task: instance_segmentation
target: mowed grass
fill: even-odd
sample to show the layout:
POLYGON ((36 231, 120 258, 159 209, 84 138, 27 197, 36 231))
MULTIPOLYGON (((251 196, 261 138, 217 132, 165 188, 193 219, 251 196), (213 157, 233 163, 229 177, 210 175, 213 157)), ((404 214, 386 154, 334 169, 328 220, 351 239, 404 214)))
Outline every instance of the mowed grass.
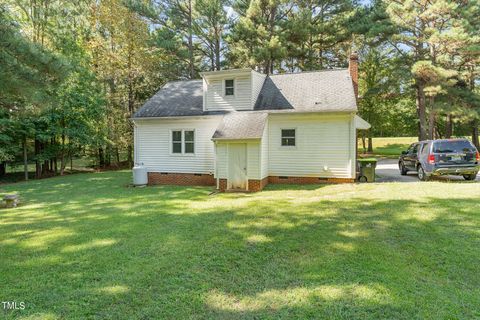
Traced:
POLYGON ((464 182, 393 183, 298 186, 269 186, 265 192, 250 194, 210 194, 211 189, 203 187, 163 187, 129 188, 131 172, 123 171, 74 175, 2 186, 5 192, 19 192, 24 203, 18 209, 0 209, 0 301, 26 302, 26 310, 0 311, 0 316, 9 319, 324 319, 472 319, 480 316, 480 184, 464 182))
MULTIPOLYGON (((391 157, 398 157, 402 151, 406 151, 411 144, 418 141, 418 137, 379 137, 377 138, 373 138, 373 154, 380 156, 391 157)), ((359 139, 358 144, 359 152, 363 152, 363 147, 361 139, 359 139)))
POLYGON ((376 154, 390 156, 396 156, 400 155, 402 151, 406 151, 411 144, 418 141, 418 137, 389 137, 385 138, 373 138, 373 148, 374 146, 373 152, 376 154))

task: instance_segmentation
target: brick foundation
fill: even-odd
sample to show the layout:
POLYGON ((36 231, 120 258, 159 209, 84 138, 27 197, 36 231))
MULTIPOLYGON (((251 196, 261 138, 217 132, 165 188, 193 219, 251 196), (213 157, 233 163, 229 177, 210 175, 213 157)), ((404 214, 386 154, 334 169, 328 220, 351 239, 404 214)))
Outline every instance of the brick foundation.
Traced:
POLYGON ((331 183, 352 183, 356 180, 348 178, 330 178, 308 177, 292 177, 272 176, 268 176, 268 183, 277 184, 308 184, 331 183))
MULTIPOLYGON (((268 177, 265 178, 261 180, 248 180, 248 192, 257 192, 262 190, 268 183, 268 177)), ((223 192, 227 191, 227 179, 219 179, 219 192, 223 192)))
MULTIPOLYGON (((173 173, 148 172, 148 185, 179 185, 190 186, 194 185, 205 186, 216 186, 216 180, 213 175, 207 174, 174 173, 173 173)), ((355 179, 341 178, 329 178, 307 177, 292 177, 270 176, 260 180, 248 180, 248 192, 257 192, 262 190, 268 183, 277 184, 308 184, 331 183, 353 183, 355 179)), ((219 179, 219 191, 224 193, 227 189, 227 179, 219 179)))
POLYGON ((265 179, 259 180, 249 180, 248 183, 248 188, 250 192, 256 192, 260 191, 267 185, 269 181, 268 177, 263 178, 265 179))
POLYGON ((221 192, 225 192, 227 188, 227 179, 219 179, 219 191, 221 192))
POLYGON ((179 173, 170 173, 148 172, 148 185, 178 185, 191 186, 195 185, 204 186, 215 186, 216 182, 213 175, 207 174, 201 174, 179 173))

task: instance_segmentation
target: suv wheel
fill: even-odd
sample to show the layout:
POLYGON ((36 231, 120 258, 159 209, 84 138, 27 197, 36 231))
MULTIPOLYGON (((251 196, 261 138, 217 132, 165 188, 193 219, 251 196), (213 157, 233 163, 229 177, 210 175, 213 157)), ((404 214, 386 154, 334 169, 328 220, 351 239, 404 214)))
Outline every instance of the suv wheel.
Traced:
POLYGON ((476 179, 476 175, 478 174, 473 173, 475 174, 469 174, 463 175, 464 179, 468 181, 472 181, 476 179))
POLYGON ((400 174, 403 175, 407 175, 408 170, 406 168, 403 162, 403 161, 399 163, 400 174))
POLYGON ((418 169, 418 178, 422 181, 427 181, 428 179, 428 178, 422 166, 419 166, 418 169))

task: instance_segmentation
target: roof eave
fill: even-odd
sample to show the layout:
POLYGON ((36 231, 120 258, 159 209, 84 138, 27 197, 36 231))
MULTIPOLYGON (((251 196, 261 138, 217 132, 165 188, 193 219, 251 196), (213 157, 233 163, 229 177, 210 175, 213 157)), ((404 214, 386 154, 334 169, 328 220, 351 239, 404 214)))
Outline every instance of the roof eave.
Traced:
POLYGON ((201 72, 200 75, 205 78, 206 77, 218 76, 229 75, 246 74, 252 72, 252 69, 248 68, 245 68, 241 69, 233 69, 223 70, 213 71, 201 72))
POLYGON ((251 138, 211 138, 212 141, 228 141, 245 140, 250 140, 248 141, 255 140, 261 140, 261 137, 254 138, 250 137, 251 138))
POLYGON ((190 115, 178 116, 174 116, 146 117, 134 117, 128 118, 132 121, 141 120, 151 120, 170 119, 175 119, 194 118, 198 118, 213 117, 224 116, 224 114, 201 114, 199 115, 190 115))

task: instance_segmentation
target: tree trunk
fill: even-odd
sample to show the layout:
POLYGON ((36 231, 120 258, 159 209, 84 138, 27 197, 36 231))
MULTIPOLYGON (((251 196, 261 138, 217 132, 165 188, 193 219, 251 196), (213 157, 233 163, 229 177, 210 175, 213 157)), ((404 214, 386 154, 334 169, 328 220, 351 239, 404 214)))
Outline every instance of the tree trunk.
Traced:
POLYGON ((27 140, 25 136, 24 135, 23 143, 22 141, 23 147, 23 155, 24 173, 24 177, 25 181, 28 181, 29 176, 28 171, 28 166, 27 149, 27 140))
POLYGON ((1 162, 0 165, 0 177, 1 177, 5 176, 6 172, 6 162, 1 162))
POLYGON ((436 121, 435 130, 435 139, 443 139, 444 137, 442 133, 442 128, 441 128, 439 123, 437 122, 436 121))
POLYGON ((474 120, 472 123, 472 141, 475 146, 476 146, 477 150, 480 150, 479 135, 479 127, 478 120, 474 120))
POLYGON ((215 57, 216 71, 221 70, 220 61, 220 33, 218 33, 217 36, 215 46, 215 57))
POLYGON ((193 33, 192 18, 193 20, 192 13, 192 0, 188 0, 188 18, 187 16, 188 23, 188 41, 189 59, 190 79, 194 79, 195 74, 194 73, 194 58, 193 49, 194 51, 193 44, 193 33))
POLYGON ((98 154, 99 166, 100 168, 104 167, 105 163, 104 162, 104 153, 103 148, 99 147, 101 148, 98 148, 98 154))
POLYGON ((436 138, 435 129, 436 115, 433 109, 433 107, 429 114, 428 132, 428 136, 430 140, 434 140, 436 138))
MULTIPOLYGON (((35 161, 36 170, 35 168, 35 177, 36 179, 40 179, 42 175, 42 166, 41 162, 37 159, 35 161)), ((35 155, 38 156, 41 150, 41 144, 39 140, 35 139, 35 155)))
POLYGON ((128 145, 127 150, 127 159, 129 167, 133 167, 133 150, 132 145, 128 145))
POLYGON ((426 140, 427 138, 427 132, 426 109, 426 103, 424 89, 424 84, 422 80, 416 79, 416 98, 417 114, 419 122, 418 135, 419 141, 426 140))
POLYGON ((366 148, 366 137, 365 132, 366 131, 362 130, 362 145, 363 153, 366 153, 367 149, 366 148))
POLYGON ((47 174, 49 170, 49 162, 48 160, 44 160, 42 170, 42 176, 47 176, 47 174))
POLYGON ((452 137, 453 133, 453 121, 451 113, 446 116, 446 121, 445 138, 447 138, 448 139, 452 137))
POLYGON ((61 146, 60 163, 60 175, 64 175, 64 171, 66 166, 65 157, 65 136, 66 135, 62 134, 61 139, 61 146))
POLYGON ((213 50, 214 49, 210 50, 210 57, 209 55, 211 65, 210 67, 210 71, 214 71, 216 70, 215 61, 215 55, 213 50))
POLYGON ((106 147, 105 162, 106 166, 110 166, 111 164, 111 156, 112 152, 111 147, 112 146, 108 145, 106 147))

